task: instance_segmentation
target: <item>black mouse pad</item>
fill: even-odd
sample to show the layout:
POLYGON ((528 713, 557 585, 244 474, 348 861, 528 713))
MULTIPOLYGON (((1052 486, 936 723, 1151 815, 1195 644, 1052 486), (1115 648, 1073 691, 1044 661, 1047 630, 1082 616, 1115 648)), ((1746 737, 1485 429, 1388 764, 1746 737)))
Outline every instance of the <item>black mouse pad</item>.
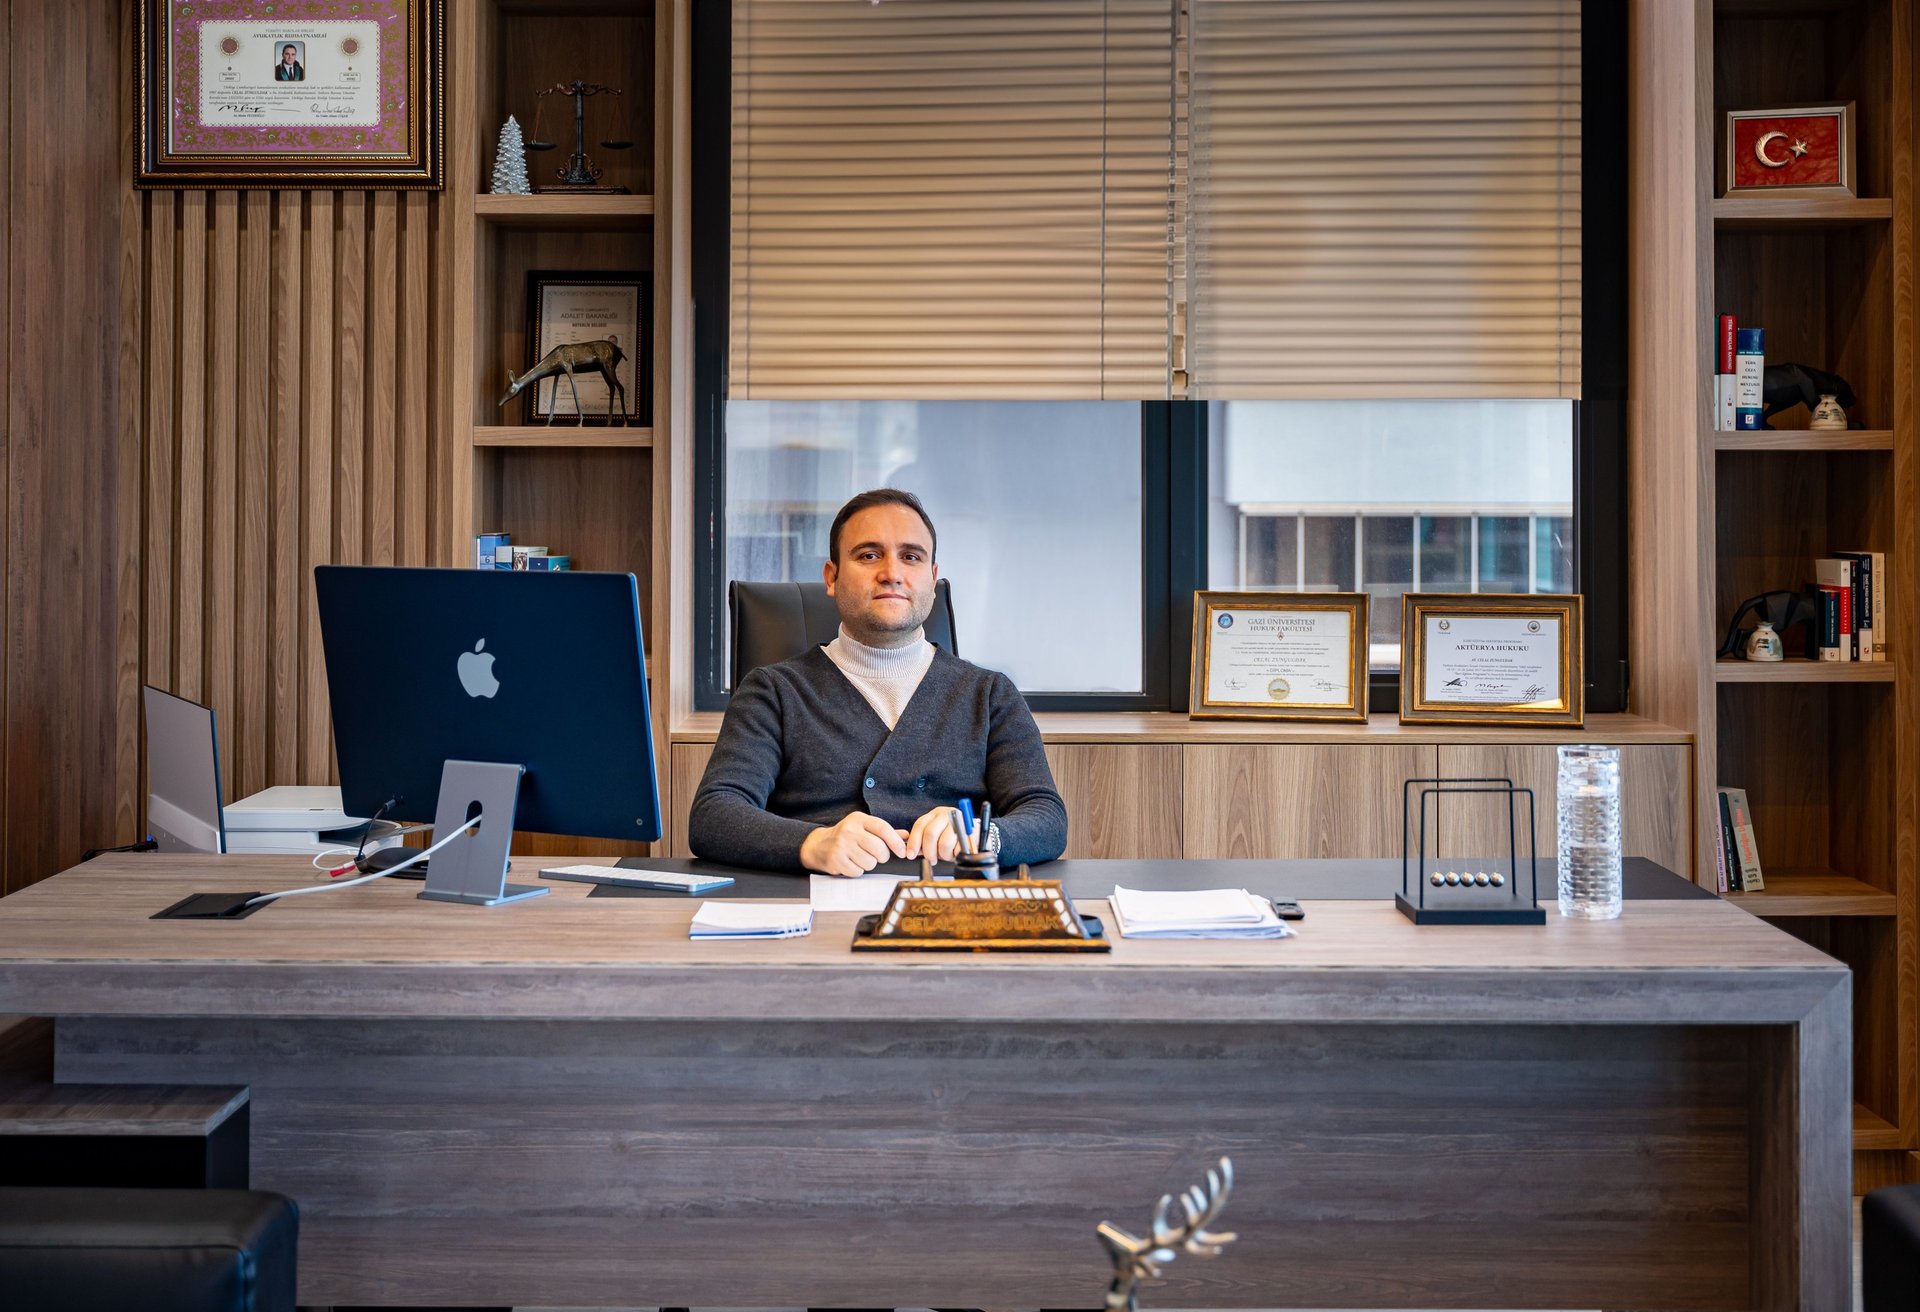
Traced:
POLYGON ((251 915, 268 903, 250 903, 250 899, 261 896, 258 891, 235 893, 195 893, 149 917, 153 919, 188 918, 219 919, 241 919, 251 915))

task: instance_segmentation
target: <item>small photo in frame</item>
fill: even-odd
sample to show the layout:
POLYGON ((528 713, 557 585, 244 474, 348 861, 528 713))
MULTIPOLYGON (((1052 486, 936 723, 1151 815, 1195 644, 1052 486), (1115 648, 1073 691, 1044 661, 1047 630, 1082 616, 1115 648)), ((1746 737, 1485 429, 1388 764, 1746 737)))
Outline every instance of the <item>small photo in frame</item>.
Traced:
POLYGON ((519 386, 526 424, 621 425, 650 426, 652 368, 650 274, 640 271, 598 272, 535 270, 528 272, 526 358, 510 364, 510 386, 519 386))
POLYGON ((1367 715, 1368 596, 1364 593, 1301 593, 1204 591, 1194 593, 1194 626, 1189 715, 1196 718, 1365 722, 1367 715))
POLYGON ((1726 111, 1719 171, 1723 196, 1804 195, 1856 196, 1854 103, 1726 111))
POLYGON ((1403 597, 1403 617, 1400 721, 1404 723, 1578 726, 1584 725, 1583 600, 1579 594, 1408 594, 1403 597))

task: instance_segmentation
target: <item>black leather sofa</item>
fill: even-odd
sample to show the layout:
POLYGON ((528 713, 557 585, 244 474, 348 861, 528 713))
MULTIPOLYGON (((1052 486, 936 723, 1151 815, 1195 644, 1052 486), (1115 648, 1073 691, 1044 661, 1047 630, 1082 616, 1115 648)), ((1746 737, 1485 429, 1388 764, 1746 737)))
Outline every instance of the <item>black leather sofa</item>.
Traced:
POLYGON ((12 1312, 295 1312, 297 1210, 291 1200, 276 1194, 244 1190, 23 1188, 0 1188, 0 1303, 12 1312))

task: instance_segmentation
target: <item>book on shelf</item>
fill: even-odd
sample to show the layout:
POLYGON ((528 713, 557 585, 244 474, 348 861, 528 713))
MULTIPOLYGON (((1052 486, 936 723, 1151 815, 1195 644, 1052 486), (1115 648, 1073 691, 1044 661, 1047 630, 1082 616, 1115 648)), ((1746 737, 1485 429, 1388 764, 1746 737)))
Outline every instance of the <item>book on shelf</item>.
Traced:
POLYGON ((1733 431, 1735 427, 1735 363, 1736 317, 1730 314, 1720 314, 1718 321, 1718 330, 1716 372, 1714 378, 1714 426, 1717 431, 1733 431))
POLYGON ((1823 591, 1831 590, 1838 594, 1837 639, 1837 654, 1834 659, 1845 662, 1859 659, 1856 633, 1859 615, 1856 572, 1852 559, 1831 557, 1815 560, 1815 582, 1823 591))
POLYGON ((1846 549, 1833 554, 1853 563, 1855 613, 1859 660, 1884 662, 1888 659, 1887 572, 1885 553, 1846 549))
POLYGON ((1729 892, 1728 851, 1724 841, 1725 833, 1724 829, 1717 821, 1718 803, 1718 796, 1716 793, 1716 822, 1714 828, 1714 845, 1716 884, 1716 891, 1723 895, 1729 892))
POLYGON ((1764 878, 1758 853, 1750 803, 1743 788, 1734 787, 1722 790, 1725 796, 1731 823, 1732 846, 1727 854, 1730 868, 1737 864, 1743 889, 1748 892, 1764 891, 1764 878))
POLYGON ((1731 809, 1726 788, 1718 788, 1716 792, 1720 844, 1723 849, 1727 876, 1727 892, 1737 893, 1745 891, 1740 864, 1737 857, 1737 849, 1734 839, 1731 809))

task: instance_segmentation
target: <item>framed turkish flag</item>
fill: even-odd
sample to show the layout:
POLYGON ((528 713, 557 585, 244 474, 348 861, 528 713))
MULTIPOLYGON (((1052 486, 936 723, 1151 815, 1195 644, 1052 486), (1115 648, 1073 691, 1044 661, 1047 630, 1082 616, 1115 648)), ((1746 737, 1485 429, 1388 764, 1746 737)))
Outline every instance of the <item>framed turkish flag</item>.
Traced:
POLYGON ((1725 114, 1722 196, 1771 193, 1856 195, 1853 102, 1837 105, 1730 111, 1725 114))

